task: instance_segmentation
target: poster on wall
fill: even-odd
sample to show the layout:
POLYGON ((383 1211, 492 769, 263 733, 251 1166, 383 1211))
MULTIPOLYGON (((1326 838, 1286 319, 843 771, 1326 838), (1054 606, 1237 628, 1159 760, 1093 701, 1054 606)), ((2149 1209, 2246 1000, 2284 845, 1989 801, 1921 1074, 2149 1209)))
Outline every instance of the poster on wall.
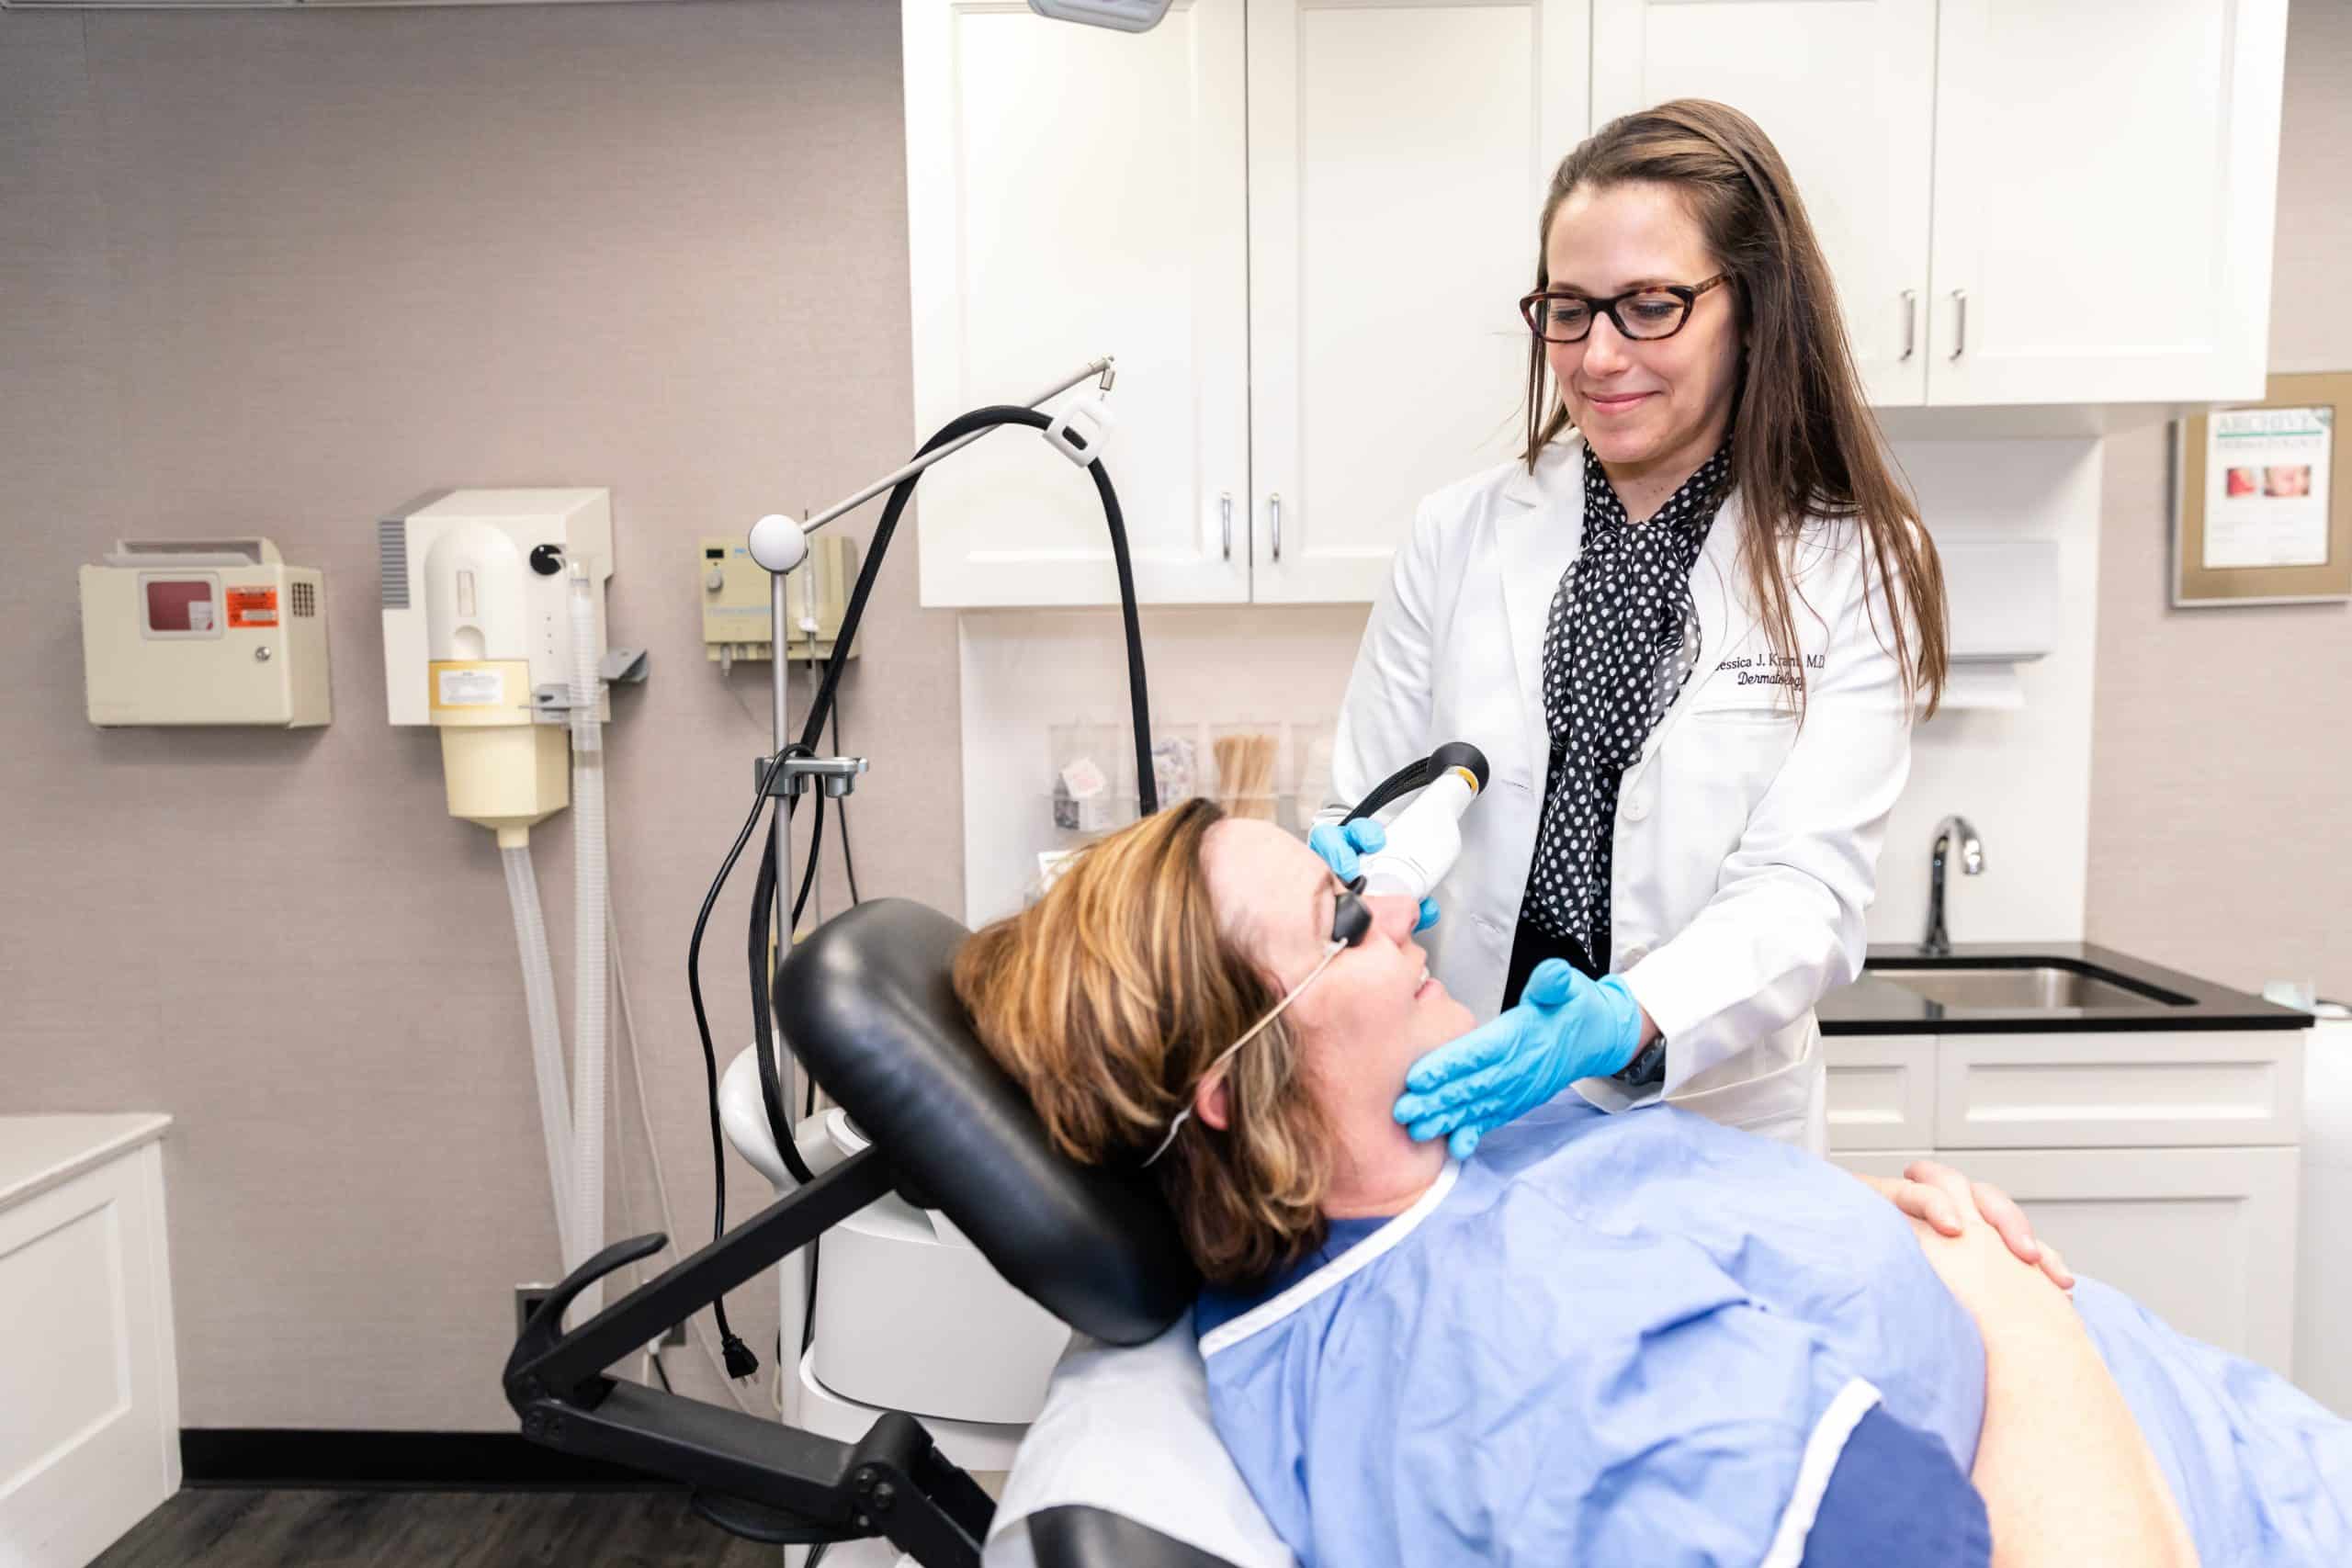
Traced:
POLYGON ((2339 415, 2352 409, 2352 373, 2272 377, 2262 403, 2217 409, 2175 425, 2173 603, 2178 607, 2304 603, 2352 599, 2352 492, 2334 483, 2333 470, 2339 415))

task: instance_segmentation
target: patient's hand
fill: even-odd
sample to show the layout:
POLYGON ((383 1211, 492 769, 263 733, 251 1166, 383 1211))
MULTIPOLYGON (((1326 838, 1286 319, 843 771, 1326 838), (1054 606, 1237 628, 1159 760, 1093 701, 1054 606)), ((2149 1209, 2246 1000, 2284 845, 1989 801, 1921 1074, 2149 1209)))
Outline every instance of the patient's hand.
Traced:
POLYGON ((1913 1161, 1900 1179, 1857 1176, 1913 1219, 1946 1237, 1960 1237, 1969 1223, 1979 1220, 1990 1226, 2016 1258, 2038 1266, 2060 1289, 2071 1291, 2075 1280, 2055 1248, 2039 1243, 2022 1212, 2003 1190, 1986 1182, 1971 1182, 1955 1169, 1936 1160, 1913 1161))

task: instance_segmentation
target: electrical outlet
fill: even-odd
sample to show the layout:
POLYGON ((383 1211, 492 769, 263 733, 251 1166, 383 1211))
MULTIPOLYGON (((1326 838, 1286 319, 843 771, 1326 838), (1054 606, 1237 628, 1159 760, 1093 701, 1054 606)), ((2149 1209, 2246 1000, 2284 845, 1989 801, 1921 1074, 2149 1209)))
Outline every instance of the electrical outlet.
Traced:
POLYGON ((513 1289, 516 1337, 520 1338, 532 1316, 546 1299, 553 1293, 554 1286, 547 1284, 518 1284, 513 1289))

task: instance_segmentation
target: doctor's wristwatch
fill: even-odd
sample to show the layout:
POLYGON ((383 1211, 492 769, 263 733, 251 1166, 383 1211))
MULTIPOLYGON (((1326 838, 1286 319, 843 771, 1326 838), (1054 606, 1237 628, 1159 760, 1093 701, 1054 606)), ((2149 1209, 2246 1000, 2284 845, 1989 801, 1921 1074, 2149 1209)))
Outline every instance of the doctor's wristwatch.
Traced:
POLYGON ((1662 1081, 1666 1064, 1666 1037, 1661 1034, 1637 1051, 1631 1062, 1613 1076, 1620 1081, 1634 1087, 1643 1087, 1662 1081))

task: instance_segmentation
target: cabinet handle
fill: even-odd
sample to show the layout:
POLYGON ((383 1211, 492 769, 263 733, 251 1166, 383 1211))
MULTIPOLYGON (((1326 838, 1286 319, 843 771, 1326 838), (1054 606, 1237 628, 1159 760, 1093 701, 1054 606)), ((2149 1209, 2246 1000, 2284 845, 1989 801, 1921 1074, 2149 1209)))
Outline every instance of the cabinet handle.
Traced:
POLYGON ((1913 355, 1916 349, 1917 308, 1917 296, 1916 290, 1904 289, 1901 296, 1905 310, 1905 322, 1902 351, 1898 361, 1907 361, 1913 355))
POLYGON ((1221 558, 1229 562, 1231 554, 1232 512, 1232 498, 1229 491, 1220 494, 1221 542, 1221 558))
POLYGON ((1962 357, 1965 345, 1967 297, 1964 289, 1953 289, 1952 296, 1955 307, 1955 343, 1950 357, 1953 362, 1962 357))
POLYGON ((1282 557, 1282 507, 1279 493, 1270 493, 1269 501, 1272 535, 1271 541, 1272 562, 1278 565, 1282 557))

